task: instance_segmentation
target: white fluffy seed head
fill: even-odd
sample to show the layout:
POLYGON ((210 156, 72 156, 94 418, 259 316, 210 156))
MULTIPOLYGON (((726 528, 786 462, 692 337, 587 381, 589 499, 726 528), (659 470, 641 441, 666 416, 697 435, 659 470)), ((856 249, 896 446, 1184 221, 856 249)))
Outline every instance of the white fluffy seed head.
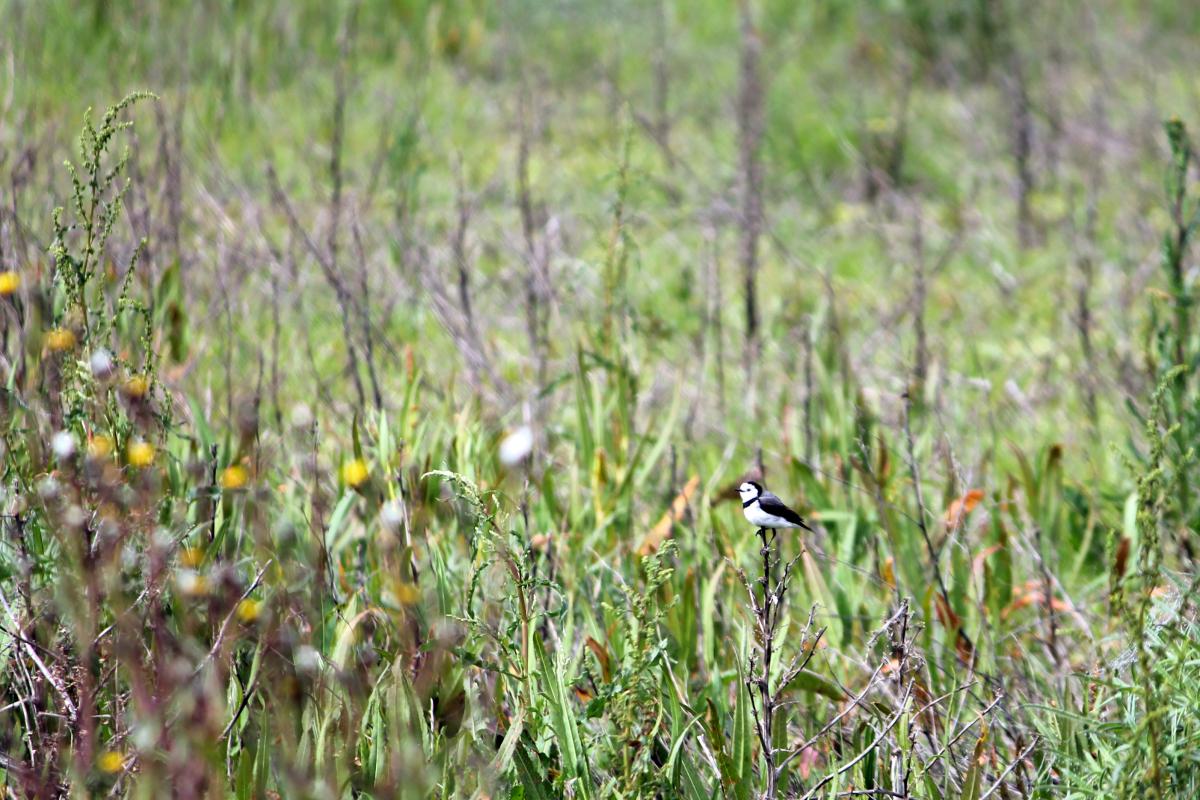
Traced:
POLYGON ((104 348, 97 348, 91 355, 89 363, 93 376, 102 381, 107 379, 112 376, 114 369, 114 363, 111 354, 104 348))
POLYGON ((499 457, 502 464, 511 467, 521 462, 529 456, 532 450, 534 442, 533 432, 529 426, 521 426, 510 433, 502 440, 499 446, 499 457))
POLYGON ((76 445, 74 437, 68 431, 59 431, 52 436, 51 443, 51 447, 55 455, 58 459, 63 460, 70 458, 75 452, 76 445))
POLYGON ((404 512, 403 501, 399 499, 393 499, 384 504, 380 510, 380 521, 383 527, 390 532, 395 533, 401 529, 404 519, 404 512))

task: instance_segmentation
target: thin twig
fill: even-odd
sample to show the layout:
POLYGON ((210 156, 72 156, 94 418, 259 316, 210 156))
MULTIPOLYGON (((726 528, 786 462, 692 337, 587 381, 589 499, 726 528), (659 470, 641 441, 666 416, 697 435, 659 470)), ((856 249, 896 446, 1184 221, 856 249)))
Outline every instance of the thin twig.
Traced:
POLYGON ((882 740, 896 724, 904 712, 913 689, 914 683, 910 682, 900 703, 900 707, 872 742, 852 760, 844 765, 835 773, 830 773, 804 795, 800 800, 807 800, 815 795, 817 791, 830 782, 836 777, 849 771, 867 756, 882 740))
POLYGON ((1018 757, 1005 768, 996 781, 978 800, 984 800, 993 795, 1002 785, 1004 780, 1013 769, 1025 759, 1025 758, 1040 741, 1039 737, 1035 735, 1033 741, 1022 751, 1018 757))
POLYGON ((59 695, 62 700, 72 722, 76 721, 78 710, 66 688, 61 681, 52 674, 31 643, 20 631, 19 622, 0 587, 0 601, 12 622, 13 630, 9 634, 20 643, 30 659, 59 695))
POLYGON ((258 586, 273 560, 269 559, 258 572, 253 580, 227 614, 224 619, 209 651, 193 671, 193 677, 201 672, 215 657, 222 645, 228 629, 237 612, 239 604, 249 597, 258 586))

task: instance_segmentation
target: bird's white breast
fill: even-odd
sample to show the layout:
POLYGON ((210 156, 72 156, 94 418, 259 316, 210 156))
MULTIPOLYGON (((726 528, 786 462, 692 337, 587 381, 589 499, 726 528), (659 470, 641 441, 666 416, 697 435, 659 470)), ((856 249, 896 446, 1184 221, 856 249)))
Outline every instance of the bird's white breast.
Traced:
POLYGON ((764 512, 757 501, 744 508, 744 514, 746 519, 754 526, 767 528, 792 528, 797 526, 780 517, 764 512))

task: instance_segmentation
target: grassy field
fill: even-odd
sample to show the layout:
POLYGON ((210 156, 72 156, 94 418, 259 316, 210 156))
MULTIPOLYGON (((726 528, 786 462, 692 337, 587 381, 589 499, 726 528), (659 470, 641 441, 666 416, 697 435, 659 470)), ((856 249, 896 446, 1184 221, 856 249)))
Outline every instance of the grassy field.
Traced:
POLYGON ((246 798, 1192 798, 1200 796, 1200 630, 1195 603, 1200 522, 1200 323, 1195 319, 1200 12, 1188 2, 794 2, 305 0, 293 3, 0 0, 0 713, 0 797, 246 798), (761 535, 742 517, 735 488, 756 478, 803 513, 816 531, 761 535))

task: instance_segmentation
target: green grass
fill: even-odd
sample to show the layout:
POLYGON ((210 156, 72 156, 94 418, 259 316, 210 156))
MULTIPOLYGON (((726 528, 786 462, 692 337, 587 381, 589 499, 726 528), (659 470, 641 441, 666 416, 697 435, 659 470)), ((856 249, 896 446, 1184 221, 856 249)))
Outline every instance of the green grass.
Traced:
POLYGON ((821 643, 776 712, 780 797, 1193 797, 1196 788, 1195 506, 1188 502, 1197 433, 1193 250, 1162 244, 1195 226, 1194 174, 1178 163, 1194 116, 1197 18, 1181 4, 1104 2, 1069 37, 1057 25, 1071 5, 988 4, 1008 14, 989 35, 982 4, 951 13, 929 3, 751 4, 764 38, 765 113, 760 358, 746 371, 739 258, 738 13, 724 3, 522 3, 78 4, 0 0, 9 65, 0 86, 0 379, 0 772, 4 796, 758 798, 767 783, 747 676, 757 634, 739 569, 757 577, 760 547, 729 490, 761 464, 767 485, 819 525, 816 535, 781 537, 781 559, 798 558, 782 615, 777 680, 803 643, 810 612, 821 643), (1024 63, 1033 113, 1034 245, 1017 244, 1009 58, 1024 63), (871 200, 865 170, 882 166, 902 122, 907 135, 896 185, 871 200), (334 259, 331 165, 339 69, 347 77, 334 259), (455 243, 464 191, 473 335, 460 303, 455 243), (916 381, 916 263, 923 257, 928 374, 916 381), (1091 363, 1084 356, 1076 309, 1088 257, 1091 363), (534 256, 529 256, 519 183, 523 128, 534 256), (500 445, 530 425, 530 456, 504 464, 500 445), (527 327, 530 262, 543 328, 535 347, 527 327), (102 145, 80 153, 75 138, 88 106, 102 145), (669 148, 658 137, 659 64, 665 65, 669 148), (136 88, 156 92, 108 118, 100 111, 136 88))

